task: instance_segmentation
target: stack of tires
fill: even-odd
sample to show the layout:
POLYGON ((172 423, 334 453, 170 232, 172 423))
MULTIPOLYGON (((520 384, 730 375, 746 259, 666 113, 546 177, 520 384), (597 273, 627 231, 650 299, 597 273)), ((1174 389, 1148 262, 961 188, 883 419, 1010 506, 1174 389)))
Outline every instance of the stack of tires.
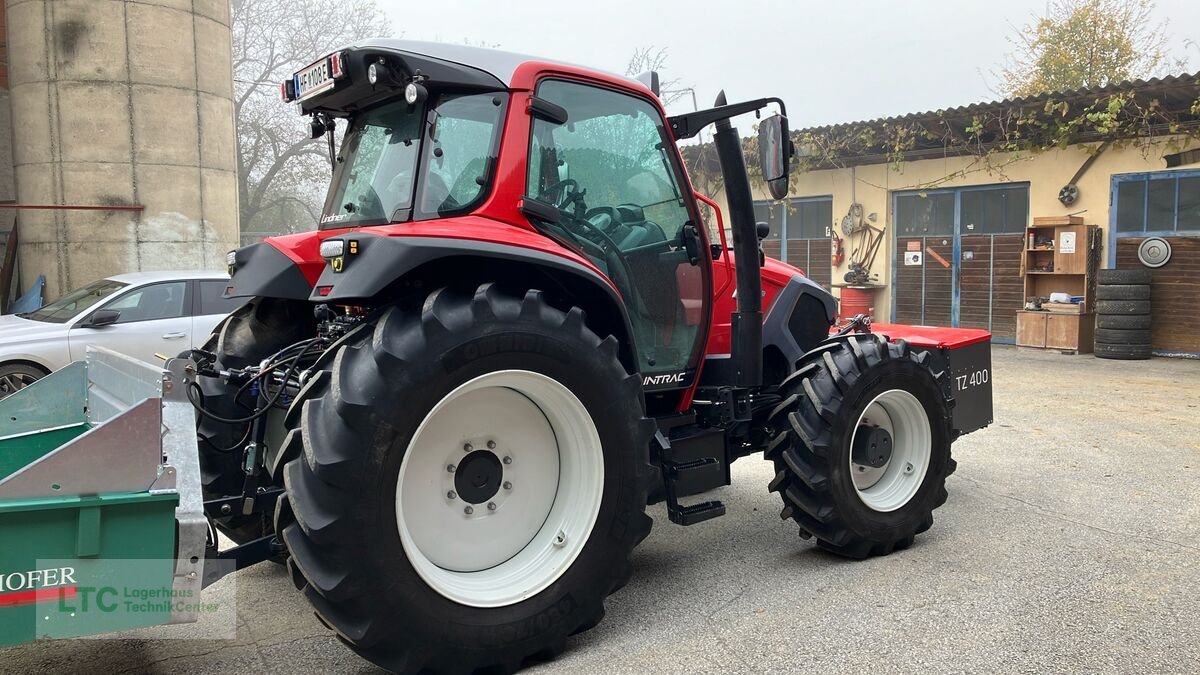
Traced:
POLYGON ((1151 269, 1099 269, 1097 292, 1097 318, 1094 353, 1099 358, 1130 360, 1149 359, 1151 355, 1151 269))

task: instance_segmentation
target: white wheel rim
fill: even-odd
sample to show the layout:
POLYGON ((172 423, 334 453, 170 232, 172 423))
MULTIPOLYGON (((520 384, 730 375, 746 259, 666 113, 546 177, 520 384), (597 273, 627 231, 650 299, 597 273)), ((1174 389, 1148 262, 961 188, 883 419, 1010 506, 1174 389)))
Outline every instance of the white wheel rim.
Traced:
POLYGON ((560 578, 580 554, 596 521, 602 499, 604 478, 603 453, 596 425, 579 399, 559 381, 531 371, 511 370, 485 374, 459 386, 433 407, 410 441, 397 478, 396 513, 399 533, 407 558, 425 582, 444 597, 469 606, 494 607, 510 605, 532 597, 560 578), (474 503, 494 487, 496 459, 502 474, 493 497, 474 503), (460 495, 457 486, 470 488, 471 495, 460 495))
POLYGON ((893 389, 882 393, 875 397, 860 416, 851 440, 851 450, 861 430, 878 427, 888 432, 892 440, 892 452, 888 461, 881 467, 872 467, 855 463, 852 451, 849 461, 851 473, 859 499, 871 509, 881 512, 895 511, 908 503, 916 494, 923 483, 929 467, 932 445, 931 427, 924 408, 915 396, 905 390, 893 389))

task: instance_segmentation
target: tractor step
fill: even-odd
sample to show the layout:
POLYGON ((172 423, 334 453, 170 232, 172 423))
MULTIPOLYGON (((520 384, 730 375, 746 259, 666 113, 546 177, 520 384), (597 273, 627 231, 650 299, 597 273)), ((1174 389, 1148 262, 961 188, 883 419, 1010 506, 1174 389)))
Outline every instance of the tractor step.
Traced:
POLYGON ((696 524, 724 515, 726 511, 725 505, 719 501, 707 501, 698 504, 689 506, 679 505, 673 508, 668 508, 669 519, 675 524, 687 526, 696 524))
POLYGON ((724 515, 727 510, 721 501, 711 500, 692 505, 680 504, 680 498, 700 494, 730 483, 724 430, 717 428, 700 428, 695 425, 693 415, 659 420, 660 430, 655 436, 662 472, 664 492, 669 518, 673 523, 686 526, 696 524, 724 515))

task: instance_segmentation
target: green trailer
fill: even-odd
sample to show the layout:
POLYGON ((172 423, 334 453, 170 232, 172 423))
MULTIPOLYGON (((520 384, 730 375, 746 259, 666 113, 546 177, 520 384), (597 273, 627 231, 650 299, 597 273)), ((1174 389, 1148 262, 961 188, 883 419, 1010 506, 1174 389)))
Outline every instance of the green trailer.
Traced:
POLYGON ((162 370, 104 349, 91 349, 86 356, 0 402, 0 647, 34 640, 99 634, 149 626, 196 621, 200 593, 205 581, 207 523, 202 502, 193 410, 185 394, 188 362, 171 359, 162 370))

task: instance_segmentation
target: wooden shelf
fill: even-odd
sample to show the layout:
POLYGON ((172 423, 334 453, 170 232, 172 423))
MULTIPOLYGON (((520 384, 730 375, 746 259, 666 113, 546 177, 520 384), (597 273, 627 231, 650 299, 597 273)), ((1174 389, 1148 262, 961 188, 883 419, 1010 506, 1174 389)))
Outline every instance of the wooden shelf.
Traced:
POLYGON ((1092 351, 1094 326, 1093 307, 1094 271, 1099 265, 1095 225, 1084 225, 1079 217, 1034 218, 1034 225, 1027 228, 1026 235, 1042 241, 1054 241, 1054 247, 1025 245, 1022 260, 1025 300, 1035 297, 1048 297, 1052 292, 1084 297, 1078 312, 1017 311, 1017 345, 1086 353, 1092 351), (1034 268, 1052 263, 1053 271, 1038 270, 1034 268))

